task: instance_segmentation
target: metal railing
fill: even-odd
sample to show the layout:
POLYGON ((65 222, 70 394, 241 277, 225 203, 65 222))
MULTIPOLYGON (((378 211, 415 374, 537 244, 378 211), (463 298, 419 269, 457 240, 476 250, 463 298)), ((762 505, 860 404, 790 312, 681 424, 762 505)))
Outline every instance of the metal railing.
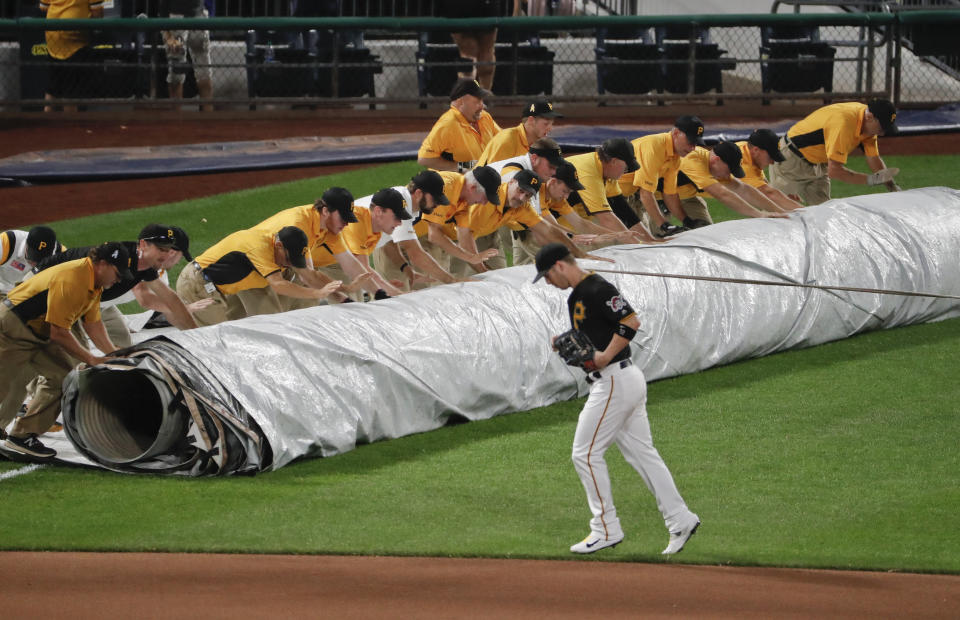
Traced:
POLYGON ((60 101, 87 105, 168 106, 166 81, 169 70, 190 72, 192 68, 168 65, 161 30, 210 30, 214 93, 211 102, 223 106, 300 105, 398 106, 443 104, 459 69, 468 69, 447 34, 454 30, 499 28, 494 92, 500 102, 513 103, 544 95, 558 102, 594 102, 605 105, 661 105, 673 102, 721 104, 725 101, 820 100, 859 99, 884 94, 903 104, 930 105, 960 100, 960 82, 903 47, 901 30, 920 27, 955 28, 960 22, 960 11, 907 11, 894 13, 865 13, 607 17, 601 16, 493 18, 462 20, 435 18, 264 18, 49 20, 26 18, 0 21, 0 105, 4 110, 37 109, 44 101, 44 81, 50 65, 43 32, 54 29, 100 33, 95 50, 102 57, 77 66, 96 72, 102 88, 91 96, 60 101), (777 39, 771 35, 792 30, 795 38, 777 39))

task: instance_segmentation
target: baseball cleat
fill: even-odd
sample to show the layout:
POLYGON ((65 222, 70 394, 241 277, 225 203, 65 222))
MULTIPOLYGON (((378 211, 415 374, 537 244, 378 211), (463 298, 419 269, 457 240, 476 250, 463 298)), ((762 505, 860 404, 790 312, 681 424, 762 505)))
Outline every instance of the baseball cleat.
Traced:
POLYGON ((623 534, 617 538, 610 538, 591 533, 584 539, 578 543, 570 547, 570 551, 575 553, 584 554, 592 553, 604 548, 613 547, 620 543, 624 539, 623 534))
POLYGON ((663 555, 670 555, 678 553, 682 550, 687 542, 694 534, 697 530, 701 522, 697 517, 692 525, 684 528, 677 532, 671 532, 668 546, 662 552, 663 555))

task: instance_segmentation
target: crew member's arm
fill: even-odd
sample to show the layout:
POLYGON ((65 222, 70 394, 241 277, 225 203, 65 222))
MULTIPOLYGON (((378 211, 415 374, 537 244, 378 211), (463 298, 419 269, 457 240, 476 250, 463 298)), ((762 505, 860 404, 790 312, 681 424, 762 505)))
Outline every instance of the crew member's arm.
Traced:
MULTIPOLYGON (((78 342, 70 330, 51 324, 50 329, 50 340, 56 343, 72 356, 91 366, 102 363, 109 358, 96 356, 78 342)), ((116 349, 106 335, 106 331, 101 321, 90 323, 84 322, 84 327, 88 335, 100 349, 108 353, 116 349), (90 327, 95 324, 99 324, 103 338, 100 344, 96 342, 94 335, 97 327, 90 327)))
POLYGON ((334 257, 350 279, 354 281, 358 279, 365 274, 369 274, 369 278, 363 286, 363 288, 372 294, 376 294, 377 290, 382 290, 392 297, 401 294, 403 292, 391 284, 379 274, 375 272, 367 265, 365 261, 361 261, 350 251, 335 254, 334 257))
MULTIPOLYGON (((399 249, 408 257, 412 266, 404 270, 410 273, 406 273, 412 285, 416 276, 415 268, 434 280, 445 283, 452 283, 458 281, 454 276, 442 268, 430 254, 425 251, 418 240, 404 240, 399 243, 399 248, 396 253, 402 258, 399 249)), ((394 243, 388 243, 386 248, 398 245, 394 243)))
POLYGON ((458 162, 445 159, 441 157, 419 157, 417 163, 422 166, 439 171, 449 171, 458 172, 458 162))
POLYGON ((141 281, 131 290, 142 307, 162 312, 173 325, 182 330, 197 328, 195 320, 178 295, 166 284, 159 279, 149 281, 141 281))
MULTIPOLYGON (((752 206, 735 192, 725 187, 723 183, 715 183, 705 188, 705 191, 728 207, 740 214, 749 217, 761 218, 768 217, 787 217, 782 213, 773 213, 761 211, 752 206)), ((740 183, 738 180, 733 183, 740 183)))
POLYGON ((842 163, 831 159, 828 164, 827 174, 831 179, 835 179, 853 184, 864 185, 893 184, 893 177, 899 172, 899 168, 887 168, 879 156, 866 156, 866 162, 874 174, 868 174, 856 172, 846 167, 842 163))
POLYGON ((742 198, 749 204, 759 210, 764 210, 770 212, 781 213, 786 212, 778 204, 762 192, 748 184, 739 181, 732 184, 732 190, 742 198))
POLYGON ((553 242, 560 243, 566 246, 574 257, 579 258, 583 258, 608 262, 614 262, 613 260, 606 258, 594 256, 585 252, 568 238, 567 235, 561 232, 557 228, 552 227, 541 219, 538 223, 531 227, 530 229, 538 243, 542 245, 553 242))
MULTIPOLYGON (((469 255, 479 255, 475 239, 472 232, 468 227, 458 226, 457 230, 459 246, 469 255)), ((478 263, 470 263, 472 268, 479 273, 489 271, 482 261, 478 263)))
POLYGON ((281 271, 276 271, 265 277, 268 284, 277 294, 300 299, 323 299, 333 293, 341 286, 342 282, 338 281, 332 281, 322 288, 309 288, 292 283, 283 278, 281 271))
POLYGON ((769 199, 778 205, 782 211, 787 212, 804 207, 797 201, 792 199, 781 191, 775 188, 768 183, 765 183, 755 188, 769 199))
MULTIPOLYGON (((304 268, 293 268, 296 275, 308 287, 320 290, 335 280, 309 266, 304 268)), ((359 289, 363 283, 369 281, 370 274, 363 274, 359 279, 355 279, 348 285, 341 284, 341 289, 328 296, 328 302, 342 303, 350 298, 341 291, 345 290, 351 293, 359 289)))
POLYGON ((888 191, 901 191, 901 187, 892 179, 899 171, 899 169, 887 169, 885 163, 879 155, 875 156, 866 155, 866 161, 869 168, 876 174, 889 175, 891 180, 880 181, 887 187, 888 191))
MULTIPOLYGON (((607 366, 613 358, 629 345, 630 339, 624 337, 618 334, 614 334, 610 342, 604 350, 595 352, 594 357, 594 362, 599 370, 607 366)), ((620 322, 628 327, 634 332, 639 329, 639 320, 636 315, 631 315, 620 322)))
POLYGON ((440 247, 447 253, 472 265, 476 265, 488 259, 498 255, 499 251, 494 248, 487 249, 480 253, 475 252, 469 252, 449 239, 443 231, 442 226, 433 222, 429 222, 428 240, 440 247))

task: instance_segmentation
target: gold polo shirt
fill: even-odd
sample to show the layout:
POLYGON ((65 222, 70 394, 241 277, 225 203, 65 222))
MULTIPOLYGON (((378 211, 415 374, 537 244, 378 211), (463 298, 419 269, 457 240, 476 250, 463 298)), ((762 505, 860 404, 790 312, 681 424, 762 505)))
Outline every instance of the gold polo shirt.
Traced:
MULTIPOLYGON (((47 19, 90 19, 92 15, 91 9, 104 6, 103 0, 40 0, 40 7, 45 10, 47 19)), ((89 31, 78 31, 48 30, 45 34, 48 52, 51 57, 62 60, 69 58, 77 51, 89 43, 89 31)))
POLYGON ((577 170, 578 178, 584 189, 570 195, 571 205, 581 217, 587 218, 606 211, 612 211, 607 198, 621 194, 618 179, 605 180, 603 176, 602 164, 596 151, 566 157, 567 161, 574 165, 577 170))
POLYGON ((53 266, 40 272, 11 290, 6 298, 14 305, 11 309, 37 336, 48 339, 50 335, 50 324, 67 330, 82 317, 87 322, 100 321, 100 297, 103 289, 94 287, 94 268, 91 258, 82 258, 53 266))
POLYGON ((347 251, 340 234, 334 234, 320 225, 320 212, 312 205, 304 205, 283 210, 261 222, 252 228, 271 232, 275 235, 283 228, 287 226, 294 226, 301 229, 306 233, 314 267, 325 266, 336 262, 335 255, 347 251))
POLYGON ((276 232, 255 228, 236 232, 228 236, 194 259, 203 269, 204 276, 224 294, 234 294, 240 291, 269 286, 266 277, 283 269, 275 260, 274 243, 276 232))
POLYGON ((740 148, 742 155, 741 165, 745 174, 741 181, 753 187, 760 187, 768 183, 763 170, 755 164, 750 153, 749 142, 743 141, 735 144, 740 148))
POLYGON ((618 181, 622 194, 626 196, 634 195, 640 188, 654 193, 659 189, 668 193, 677 193, 676 180, 677 172, 680 167, 681 159, 675 152, 671 133, 667 132, 640 137, 632 141, 636 157, 640 165, 639 169, 633 173, 626 173, 618 181), (663 179, 662 185, 658 182, 663 179))
POLYGON ((530 149, 523 123, 519 125, 503 130, 498 133, 489 141, 479 159, 477 165, 487 165, 492 162, 497 162, 527 154, 530 149))
POLYGON ((507 208, 507 189, 509 184, 505 183, 499 187, 498 192, 500 199, 500 206, 489 203, 471 205, 468 209, 456 212, 455 219, 458 227, 469 228, 476 238, 484 237, 494 232, 501 227, 515 224, 519 225, 524 229, 532 228, 542 221, 541 217, 536 213, 528 201, 516 208, 507 208))
MULTIPOLYGON (((827 105, 818 109, 791 127, 786 134, 810 164, 826 164, 830 160, 845 164, 849 155, 861 144, 860 136, 862 131, 864 116, 868 108, 866 104, 854 102, 827 105)), ((879 156, 877 137, 873 136, 862 141, 864 152, 867 156, 879 156)))
POLYGON ((485 147, 501 129, 486 110, 482 112, 476 128, 466 119, 460 111, 451 106, 437 121, 422 144, 418 152, 418 158, 441 158, 445 152, 450 156, 443 158, 458 162, 474 161, 479 159, 485 147))
POLYGON ((341 233, 344 243, 350 252, 357 255, 371 255, 376 248, 383 233, 373 233, 371 212, 369 208, 355 205, 353 211, 358 221, 348 224, 341 233))

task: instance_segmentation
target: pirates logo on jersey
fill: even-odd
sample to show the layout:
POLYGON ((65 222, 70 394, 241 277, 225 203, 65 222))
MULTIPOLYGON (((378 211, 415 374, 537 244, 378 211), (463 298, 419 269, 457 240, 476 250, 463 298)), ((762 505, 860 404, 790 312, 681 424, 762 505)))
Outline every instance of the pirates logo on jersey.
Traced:
POLYGON ((626 301, 620 296, 618 295, 605 302, 607 306, 611 308, 615 313, 620 313, 626 306, 626 301))
POLYGON ((582 301, 577 301, 574 305, 572 316, 572 323, 574 329, 579 329, 582 323, 585 318, 585 307, 582 301))

